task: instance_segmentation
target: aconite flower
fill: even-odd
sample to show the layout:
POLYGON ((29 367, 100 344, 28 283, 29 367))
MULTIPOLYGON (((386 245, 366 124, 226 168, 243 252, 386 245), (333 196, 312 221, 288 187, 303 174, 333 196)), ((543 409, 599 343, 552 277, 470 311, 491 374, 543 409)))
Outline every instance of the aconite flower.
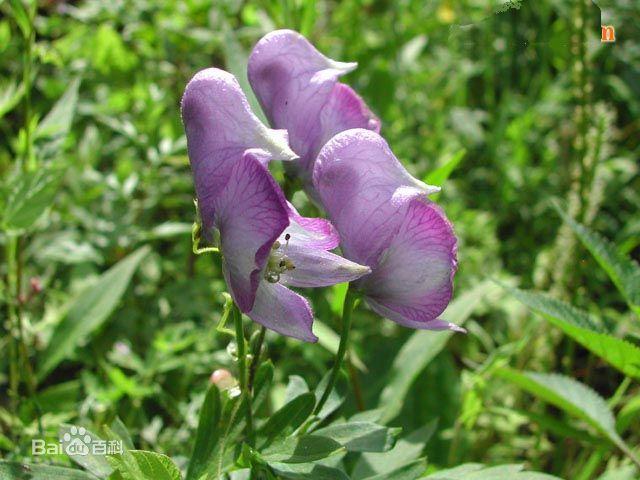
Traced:
POLYGON ((321 202, 340 235, 343 254, 355 262, 371 267, 372 272, 355 282, 354 286, 364 297, 371 308, 381 315, 407 327, 437 330, 443 329, 464 330, 459 327, 439 318, 452 297, 453 279, 457 267, 456 252, 456 239, 452 226, 440 208, 426 197, 439 190, 413 178, 404 168, 393 154, 385 140, 376 133, 365 129, 353 129, 338 134, 323 147, 315 163, 313 180, 321 202))
POLYGON ((282 191, 265 166, 273 158, 292 159, 294 155, 286 144, 286 134, 268 129, 253 114, 236 80, 232 75, 217 69, 208 69, 197 74, 187 85, 182 102, 182 111, 199 208, 205 228, 218 239, 223 261, 223 272, 232 297, 239 309, 255 321, 279 333, 307 341, 317 341, 312 331, 313 315, 308 300, 286 287, 320 287, 354 280, 371 271, 368 267, 354 263, 330 252, 340 241, 334 228, 327 220, 302 217, 285 199, 282 191))
POLYGON ((363 101, 349 86, 338 82, 339 77, 355 69, 358 64, 338 62, 325 57, 299 33, 289 30, 278 30, 265 35, 254 47, 248 62, 248 79, 271 125, 288 131, 290 145, 301 159, 289 165, 302 180, 308 193, 315 198, 311 180, 315 159, 322 146, 335 134, 350 128, 365 128, 378 132, 380 128, 380 123, 363 101))

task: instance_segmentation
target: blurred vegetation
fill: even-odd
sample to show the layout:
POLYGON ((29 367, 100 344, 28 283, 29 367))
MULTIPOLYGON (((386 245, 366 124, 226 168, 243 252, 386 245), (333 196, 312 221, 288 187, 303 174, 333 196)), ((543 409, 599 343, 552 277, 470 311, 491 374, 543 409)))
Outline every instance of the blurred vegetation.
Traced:
MULTIPOLYGON (((212 65, 228 69, 246 83, 246 54, 261 35, 276 28, 296 28, 330 57, 360 64, 346 79, 382 120, 382 131, 395 153, 416 177, 444 182, 438 198, 459 235, 459 271, 456 277, 456 314, 470 332, 437 346, 441 333, 415 334, 360 307, 354 317, 351 390, 339 415, 348 417, 360 408, 383 408, 387 424, 403 427, 403 437, 437 419, 437 429, 424 448, 430 472, 471 461, 486 464, 524 463, 527 468, 573 479, 638 478, 629 454, 594 422, 544 395, 544 381, 526 375, 557 372, 589 386, 606 400, 618 420, 612 431, 623 437, 626 447, 640 456, 640 375, 620 368, 566 330, 527 309, 550 311, 512 287, 537 290, 588 313, 610 336, 640 344, 638 304, 625 303, 624 286, 638 294, 637 263, 640 241, 640 5, 633 0, 599 1, 606 23, 616 26, 617 43, 600 43, 600 7, 587 0, 546 0, 511 2, 492 0, 285 0, 281 1, 199 0, 40 1, 36 8, 14 0, 0 2, 0 167, 3 213, 3 334, 0 344, 0 456, 9 460, 30 460, 31 438, 56 439, 60 423, 102 425, 120 417, 137 447, 167 454, 183 469, 190 455, 202 401, 212 370, 237 368, 227 349, 230 339, 215 329, 223 310, 225 286, 216 256, 192 254, 193 190, 178 103, 187 80, 198 70, 212 65), (561 213, 608 239, 629 275, 616 283, 570 222, 563 222, 561 213), (19 358, 21 384, 11 385, 10 359, 19 358)), ((331 365, 337 338, 325 333, 320 344, 308 345, 268 333, 266 355, 277 368, 265 413, 282 406, 289 377, 298 374, 313 388, 331 365)), ((341 288, 308 291, 318 318, 328 330, 339 331, 341 288)), ((306 213, 317 214, 301 193, 292 199, 306 213)), ((70 459, 59 455, 47 461, 70 466, 70 459)), ((366 468, 347 457, 356 470, 366 468)))

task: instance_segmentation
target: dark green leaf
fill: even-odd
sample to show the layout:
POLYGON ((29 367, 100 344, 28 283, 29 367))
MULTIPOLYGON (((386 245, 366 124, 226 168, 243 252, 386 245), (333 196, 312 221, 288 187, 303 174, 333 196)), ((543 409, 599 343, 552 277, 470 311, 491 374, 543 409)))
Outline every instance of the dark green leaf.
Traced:
POLYGON ((267 442, 278 436, 291 434, 296 429, 310 416, 315 405, 315 395, 310 392, 301 395, 292 400, 272 415, 259 431, 261 435, 267 438, 267 442))
POLYGON ((219 390, 215 385, 211 385, 208 390, 201 408, 194 447, 192 453, 186 478, 187 480, 199 478, 202 473, 206 468, 206 465, 210 462, 220 436, 219 426, 221 413, 221 402, 219 390))
POLYGON ((572 229, 583 244, 606 272, 632 309, 640 316, 640 266, 632 259, 624 255, 609 241, 575 221, 556 205, 553 206, 563 219, 572 229))
POLYGON ((316 435, 308 435, 300 437, 291 437, 275 443, 263 451, 259 456, 267 462, 300 463, 310 462, 322 459, 345 449, 337 442, 328 438, 316 435))
POLYGON ((279 477, 290 479, 301 480, 309 479, 318 480, 349 480, 349 477, 341 470, 322 465, 312 464, 314 463, 292 464, 274 462, 270 462, 269 465, 279 477))
POLYGON ((377 475, 381 475, 392 471, 412 462, 420 457, 424 449, 426 444, 431 438, 435 432, 438 424, 437 420, 435 420, 397 441, 393 449, 387 452, 381 453, 366 453, 360 456, 352 472, 352 480, 358 480, 377 475))
POLYGON ((425 459, 420 459, 385 473, 369 477, 364 480, 415 480, 421 477, 425 472, 427 463, 425 459))
POLYGON ((324 436, 333 439, 345 447, 347 451, 360 452, 385 452, 392 448, 395 443, 395 437, 400 433, 401 429, 397 428, 389 428, 369 422, 350 422, 330 425, 314 432, 314 434, 324 436))
POLYGON ((7 462, 0 459, 0 479, 5 480, 96 480, 97 478, 89 473, 80 470, 41 464, 35 464, 12 462, 7 462))

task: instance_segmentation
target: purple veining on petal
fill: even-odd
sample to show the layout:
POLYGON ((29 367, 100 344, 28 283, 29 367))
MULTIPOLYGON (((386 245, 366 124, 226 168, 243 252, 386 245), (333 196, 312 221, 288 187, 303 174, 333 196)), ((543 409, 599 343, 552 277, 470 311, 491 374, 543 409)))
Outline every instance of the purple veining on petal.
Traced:
POLYGON ((452 226, 440 208, 428 200, 427 195, 438 190, 414 179, 397 160, 384 140, 374 132, 359 129, 339 133, 324 146, 317 159, 314 171, 314 184, 321 200, 339 233, 346 258, 371 267, 372 273, 357 281, 370 306, 380 314, 400 324, 413 328, 439 329, 455 327, 437 318, 447 306, 452 295, 453 279, 457 266, 455 237, 452 226))
POLYGON ((252 310, 247 314, 251 319, 272 330, 287 336, 310 342, 315 342, 319 339, 312 333, 313 313, 307 300, 303 297, 282 285, 275 283, 261 282, 257 292, 256 300, 252 310))
POLYGON ((425 196, 437 190, 413 178, 394 156, 384 139, 374 132, 362 129, 354 129, 337 134, 325 145, 318 156, 314 171, 314 183, 320 199, 332 222, 340 234, 343 251, 347 257, 361 264, 372 265, 386 246, 399 224, 400 218, 397 213, 401 201, 404 197, 425 196))
POLYGON ((234 76, 224 71, 214 68, 199 71, 188 84, 182 98, 181 109, 188 145, 188 149, 199 207, 206 234, 213 223, 215 198, 226 184, 230 170, 235 162, 241 158, 245 151, 250 149, 255 157, 265 164, 272 159, 293 160, 296 156, 289 147, 286 131, 268 129, 252 112, 246 98, 234 76))
MULTIPOLYGON (((451 298, 453 286, 452 280, 457 267, 456 250, 456 238, 451 225, 438 206, 421 198, 415 198, 408 201, 402 212, 402 223, 371 274, 362 281, 362 287, 367 293, 367 297, 384 306, 401 318, 413 323, 426 323, 435 320, 445 309, 451 298)), ((405 323, 397 318, 391 318, 401 323, 405 323)))
POLYGON ((278 30, 263 37, 255 46, 249 59, 248 77, 254 91, 272 125, 289 131, 290 143, 293 149, 300 157, 296 170, 311 191, 311 177, 316 156, 324 144, 336 133, 351 128, 364 128, 379 131, 380 123, 363 101, 351 88, 338 82, 338 77, 356 68, 356 63, 336 62, 323 55, 300 34, 290 30, 278 30))
POLYGON ((250 154, 246 154, 232 166, 227 184, 215 200, 213 206, 216 212, 215 224, 220 233, 220 243, 224 261, 225 275, 235 301, 242 312, 249 312, 254 304, 256 291, 273 244, 289 224, 286 201, 282 192, 266 168, 250 154))

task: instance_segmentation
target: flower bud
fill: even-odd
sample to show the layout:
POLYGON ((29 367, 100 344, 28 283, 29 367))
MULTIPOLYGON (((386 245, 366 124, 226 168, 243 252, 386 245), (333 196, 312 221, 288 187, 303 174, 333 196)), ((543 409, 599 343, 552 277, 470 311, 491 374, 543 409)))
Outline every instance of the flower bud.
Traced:
POLYGON ((233 376, 228 370, 224 369, 217 369, 211 374, 210 379, 210 383, 215 384, 219 389, 224 390, 228 389, 232 387, 236 384, 236 380, 233 376))

